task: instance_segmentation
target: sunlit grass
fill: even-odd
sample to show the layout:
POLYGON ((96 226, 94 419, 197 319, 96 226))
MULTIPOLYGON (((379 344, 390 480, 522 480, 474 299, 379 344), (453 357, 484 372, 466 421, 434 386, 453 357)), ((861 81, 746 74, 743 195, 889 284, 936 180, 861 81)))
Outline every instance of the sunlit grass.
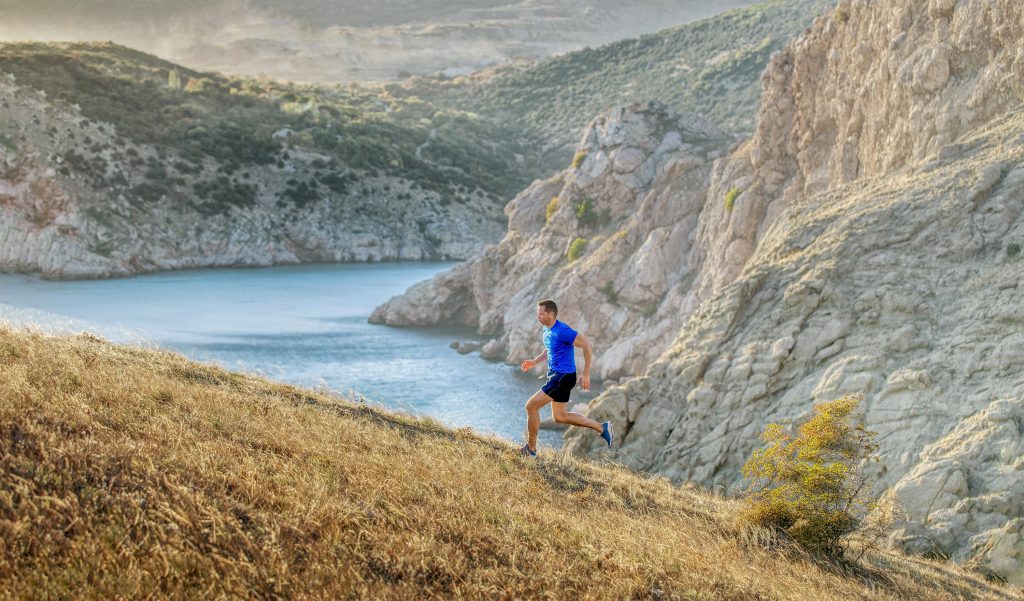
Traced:
POLYGON ((547 452, 536 463, 520 458, 509 443, 293 387, 190 362, 177 354, 109 344, 90 336, 56 337, 0 329, 0 597, 23 598, 401 598, 473 598, 896 599, 1013 598, 1012 593, 947 565, 887 556, 853 574, 823 567, 785 551, 765 551, 762 534, 736 525, 737 505, 691 487, 679 488, 662 479, 547 452))

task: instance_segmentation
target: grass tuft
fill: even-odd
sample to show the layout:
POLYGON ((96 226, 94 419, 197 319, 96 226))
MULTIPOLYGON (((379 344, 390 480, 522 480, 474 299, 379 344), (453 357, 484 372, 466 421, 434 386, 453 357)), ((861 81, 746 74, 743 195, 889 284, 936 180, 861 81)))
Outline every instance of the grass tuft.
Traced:
POLYGON ((559 205, 559 198, 556 196, 551 199, 548 204, 546 208, 545 215, 545 223, 549 222, 557 210, 559 205))
POLYGON ((736 187, 732 187, 726 194, 724 201, 724 205, 727 212, 731 212, 733 210, 736 199, 740 194, 740 190, 736 187))

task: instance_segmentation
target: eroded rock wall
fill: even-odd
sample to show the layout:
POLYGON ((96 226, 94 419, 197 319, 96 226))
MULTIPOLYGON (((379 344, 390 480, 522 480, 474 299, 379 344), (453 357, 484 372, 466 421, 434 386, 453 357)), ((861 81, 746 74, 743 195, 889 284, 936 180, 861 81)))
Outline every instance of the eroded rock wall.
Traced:
POLYGON ((708 122, 694 115, 679 116, 659 104, 639 104, 598 117, 583 134, 573 166, 549 180, 536 182, 505 207, 510 227, 504 239, 476 258, 387 302, 375 311, 370 321, 395 325, 425 325, 449 322, 465 323, 497 336, 485 349, 485 355, 515 363, 539 353, 539 328, 535 316, 537 300, 551 296, 560 304, 560 317, 591 338, 599 357, 595 374, 604 379, 636 374, 668 347, 689 307, 683 305, 696 272, 686 259, 691 252, 713 160, 723 155, 734 141, 708 122), (585 240, 586 249, 577 259, 569 256, 573 240, 585 240))
MULTIPOLYGON (((881 490, 892 489, 909 517, 895 538, 910 549, 946 552, 1020 583, 1024 544, 1018 539, 1020 512, 1013 503, 996 502, 1015 487, 1016 447, 1000 443, 1008 435, 971 435, 1001 401, 1014 408, 1024 396, 1024 302, 1019 294, 1024 201, 1024 43, 1024 4, 999 0, 845 1, 773 60, 765 74, 764 103, 756 135, 715 167, 690 260, 700 268, 689 294, 696 309, 673 344, 644 375, 607 391, 590 405, 593 419, 613 419, 621 432, 617 460, 676 479, 728 485, 735 483, 764 426, 771 422, 795 423, 809 415, 813 403, 853 392, 865 393, 864 419, 878 434, 883 462, 876 475, 881 490), (914 493, 935 484, 938 497, 914 493), (939 480, 921 485, 937 469, 939 480)), ((566 446, 576 452, 603 453, 599 445, 583 432, 569 431, 566 446)))

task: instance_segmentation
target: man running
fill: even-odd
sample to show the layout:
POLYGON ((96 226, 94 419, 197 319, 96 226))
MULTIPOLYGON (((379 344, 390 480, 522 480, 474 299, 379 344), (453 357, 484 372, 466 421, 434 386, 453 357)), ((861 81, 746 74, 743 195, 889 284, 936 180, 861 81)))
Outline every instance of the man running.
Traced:
POLYGON ((577 382, 574 347, 583 348, 585 364, 580 382, 583 390, 590 390, 590 371, 592 356, 592 346, 583 334, 579 334, 567 325, 556 319, 558 311, 556 303, 551 299, 538 301, 537 312, 538 321, 544 326, 543 339, 545 351, 532 360, 522 362, 521 368, 525 373, 546 358, 548 366, 547 383, 529 399, 526 405, 528 420, 528 441, 519 452, 524 456, 537 457, 536 444, 540 421, 540 409, 552 401, 552 413, 555 423, 586 427, 599 432, 610 448, 613 438, 611 421, 599 423, 579 413, 567 411, 570 392, 577 382))

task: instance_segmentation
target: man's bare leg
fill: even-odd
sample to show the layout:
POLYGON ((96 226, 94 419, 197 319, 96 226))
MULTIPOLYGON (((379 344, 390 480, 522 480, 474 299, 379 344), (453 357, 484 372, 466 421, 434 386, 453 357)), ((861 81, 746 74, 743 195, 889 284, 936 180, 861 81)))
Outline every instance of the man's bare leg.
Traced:
POLYGON ((555 422, 593 429, 599 433, 603 432, 602 424, 589 418, 582 414, 574 412, 568 412, 567 407, 568 403, 552 402, 552 413, 555 422))
POLYGON ((537 439, 540 423, 540 409, 552 401, 551 397, 539 390, 526 402, 526 409, 528 417, 528 439, 527 443, 531 451, 536 451, 537 445, 537 439))

